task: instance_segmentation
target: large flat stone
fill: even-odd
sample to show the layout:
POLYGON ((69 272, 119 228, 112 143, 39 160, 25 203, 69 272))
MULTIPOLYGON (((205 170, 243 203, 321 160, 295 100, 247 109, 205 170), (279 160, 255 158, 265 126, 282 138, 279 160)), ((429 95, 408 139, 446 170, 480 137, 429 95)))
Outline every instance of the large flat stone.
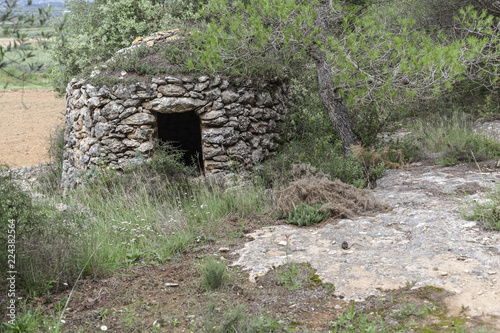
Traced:
POLYGON ((163 97, 161 98, 157 98, 151 101, 144 103, 143 106, 146 109, 162 113, 179 113, 191 111, 196 109, 208 103, 202 100, 192 98, 182 97, 163 97))

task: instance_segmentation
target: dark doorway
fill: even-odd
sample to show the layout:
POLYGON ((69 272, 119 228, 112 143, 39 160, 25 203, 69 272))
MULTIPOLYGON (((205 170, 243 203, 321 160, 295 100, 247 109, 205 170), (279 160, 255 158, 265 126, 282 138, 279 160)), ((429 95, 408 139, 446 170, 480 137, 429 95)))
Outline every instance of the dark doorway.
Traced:
POLYGON ((157 113, 158 136, 161 141, 168 142, 180 149, 184 152, 184 163, 187 165, 194 165, 201 170, 203 170, 203 163, 201 141, 201 133, 200 120, 198 116, 193 110, 189 112, 164 114, 162 113, 157 113))

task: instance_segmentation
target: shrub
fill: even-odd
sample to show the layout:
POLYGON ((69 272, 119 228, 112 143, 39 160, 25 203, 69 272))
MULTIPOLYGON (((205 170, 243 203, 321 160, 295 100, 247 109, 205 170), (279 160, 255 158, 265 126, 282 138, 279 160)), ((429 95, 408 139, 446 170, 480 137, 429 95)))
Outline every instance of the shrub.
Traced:
POLYGON ((313 281, 314 271, 309 264, 299 264, 294 262, 290 262, 278 268, 277 269, 277 276, 279 285, 283 285, 286 289, 291 290, 296 290, 301 287, 308 287, 313 281))
POLYGON ((352 147, 352 155, 363 165, 364 177, 368 185, 374 184, 375 180, 381 177, 387 168, 391 168, 392 169, 404 166, 404 159, 402 151, 389 148, 390 147, 385 147, 378 149, 373 148, 375 147, 367 148, 360 145, 352 147))
POLYGON ((205 261, 201 267, 202 279, 202 286, 207 290, 215 290, 227 282, 228 276, 226 269, 226 264, 223 262, 217 261, 213 259, 208 259, 210 260, 205 261))
POLYGON ((423 155, 434 159, 435 163, 447 166, 455 165, 459 162, 469 162, 480 161, 500 157, 500 143, 490 139, 481 134, 474 133, 473 126, 473 122, 471 116, 459 111, 456 111, 448 116, 435 117, 430 121, 418 120, 415 127, 413 140, 422 152, 423 155))
POLYGON ((209 313, 210 317, 205 319, 203 326, 204 332, 217 333, 238 333, 242 332, 247 333, 267 333, 280 332, 284 331, 281 327, 280 323, 274 319, 266 316, 257 315, 250 317, 247 315, 247 311, 243 305, 239 304, 232 307, 223 314, 222 319, 215 311, 216 304, 209 304, 209 313))
POLYGON ((53 46, 54 58, 58 65, 57 70, 53 74, 54 86, 60 91, 64 91, 66 84, 73 77, 78 75, 86 68, 108 59, 118 50, 128 46, 136 37, 147 35, 154 31, 158 31, 163 9, 157 4, 147 1, 127 0, 90 2, 83 0, 72 0, 67 2, 66 8, 73 13, 59 31, 56 42, 53 46))
POLYGON ((320 222, 324 220, 328 216, 329 212, 320 212, 321 204, 309 205, 304 203, 300 203, 294 210, 287 215, 286 222, 290 224, 294 224, 300 226, 309 226, 320 222))
MULTIPOLYGON (((0 219, 1 223, 0 244, 1 255, 7 259, 7 235, 11 225, 15 226, 16 244, 16 254, 17 286, 27 294, 34 293, 38 294, 45 293, 57 288, 62 283, 74 280, 81 269, 82 256, 79 247, 81 246, 79 232, 81 232, 79 216, 71 212, 60 212, 49 204, 42 202, 33 202, 30 194, 22 191, 10 176, 1 176, 0 181, 0 219)), ((5 259, 0 265, 3 274, 11 269, 7 269, 7 263, 5 259)))

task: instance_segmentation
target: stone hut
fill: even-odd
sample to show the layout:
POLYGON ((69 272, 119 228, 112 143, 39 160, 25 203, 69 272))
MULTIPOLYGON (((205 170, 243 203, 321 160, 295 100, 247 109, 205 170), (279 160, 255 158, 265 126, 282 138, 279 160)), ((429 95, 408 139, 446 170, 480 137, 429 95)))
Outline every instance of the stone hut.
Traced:
POLYGON ((155 139, 171 142, 185 152, 186 164, 194 161, 206 174, 223 173, 235 165, 248 170, 275 150, 277 141, 280 137, 280 123, 283 119, 287 95, 285 85, 277 82, 254 87, 249 80, 244 84, 233 84, 230 79, 219 77, 175 75, 158 77, 133 84, 117 84, 111 88, 93 86, 84 79, 74 79, 68 84, 66 92, 66 117, 65 148, 62 179, 64 187, 74 187, 81 182, 81 175, 93 167, 107 167, 122 169, 131 163, 154 155, 155 139))

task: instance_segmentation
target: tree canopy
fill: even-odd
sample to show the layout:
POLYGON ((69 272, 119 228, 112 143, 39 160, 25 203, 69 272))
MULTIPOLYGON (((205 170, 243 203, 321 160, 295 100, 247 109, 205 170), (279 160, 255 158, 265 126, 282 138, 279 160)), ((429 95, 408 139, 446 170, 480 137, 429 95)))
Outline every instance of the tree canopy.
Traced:
MULTIPOLYGON (((434 98, 440 93, 451 88, 457 82, 485 70, 494 76, 493 62, 488 57, 497 57, 495 34, 491 29, 494 19, 485 12, 479 15, 471 6, 461 12, 454 29, 463 31, 474 27, 475 32, 464 37, 456 35, 451 37, 440 30, 430 31, 418 26, 416 20, 402 11, 405 5, 391 1, 378 2, 368 1, 359 6, 357 2, 305 0, 259 0, 241 1, 211 0, 204 8, 204 13, 209 21, 205 30, 198 34, 198 41, 203 46, 197 65, 215 71, 228 70, 241 74, 249 72, 282 74, 286 72, 291 74, 313 62, 318 72, 319 87, 323 102, 337 130, 348 146, 359 141, 344 127, 353 125, 346 108, 357 109, 404 103, 414 98, 434 98)), ((497 79, 492 79, 490 83, 494 84, 497 79)))

